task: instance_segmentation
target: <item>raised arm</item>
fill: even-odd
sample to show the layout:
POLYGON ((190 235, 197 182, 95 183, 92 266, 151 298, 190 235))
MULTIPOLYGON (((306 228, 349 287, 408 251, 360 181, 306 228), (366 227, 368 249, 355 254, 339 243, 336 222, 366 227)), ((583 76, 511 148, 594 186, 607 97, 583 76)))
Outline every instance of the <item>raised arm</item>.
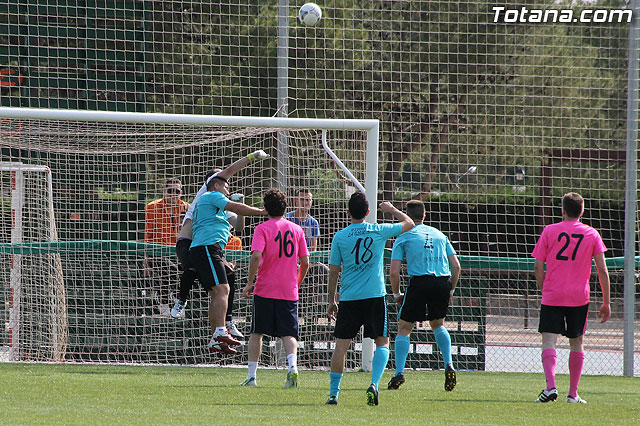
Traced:
POLYGON ((603 301, 599 311, 598 317, 601 318, 601 323, 605 322, 609 319, 611 311, 610 308, 610 280, 606 263, 604 253, 598 253, 594 258, 596 265, 599 280, 603 296, 603 301))
POLYGON ((382 202, 379 206, 380 211, 387 213, 391 213, 399 222, 402 226, 401 233, 407 232, 413 228, 415 224, 411 218, 407 215, 399 210, 395 207, 389 202, 382 202))
POLYGON ((229 178, 252 162, 265 159, 270 156, 262 150, 257 150, 233 163, 229 166, 218 173, 218 176, 228 179, 229 178))

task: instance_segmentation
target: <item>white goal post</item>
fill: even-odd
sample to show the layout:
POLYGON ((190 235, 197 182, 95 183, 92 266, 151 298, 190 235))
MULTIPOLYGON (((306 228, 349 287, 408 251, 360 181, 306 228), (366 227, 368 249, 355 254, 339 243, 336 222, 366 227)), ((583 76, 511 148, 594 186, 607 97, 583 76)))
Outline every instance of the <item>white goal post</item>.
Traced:
MULTIPOLYGON (((18 122, 22 120, 42 120, 50 122, 67 121, 82 123, 94 122, 99 123, 120 123, 131 124, 203 126, 281 129, 305 129, 322 131, 322 147, 355 187, 365 192, 370 205, 370 213, 365 220, 372 223, 377 221, 379 120, 338 119, 311 119, 276 117, 256 117, 220 116, 144 113, 41 109, 27 108, 14 108, 0 107, 0 116, 1 120, 10 120, 18 122), (366 132, 366 143, 364 185, 360 182, 329 146, 327 142, 327 131, 355 131, 366 132)), ((360 368, 370 372, 374 349, 373 339, 362 339, 362 356, 360 368)), ((132 145, 137 142, 132 140, 132 145)))
MULTIPOLYGON (((8 305, 9 311, 8 330, 8 361, 22 361, 21 353, 26 351, 43 353, 42 357, 61 362, 64 356, 66 341, 66 314, 62 268, 59 254, 54 253, 46 255, 46 260, 30 261, 23 265, 23 254, 11 253, 9 264, 9 296, 8 305), (23 295, 23 286, 32 284, 34 280, 42 282, 34 284, 46 287, 42 312, 24 319, 22 313, 23 295), (25 323, 35 328, 37 322, 44 322, 48 337, 43 340, 43 345, 35 350, 21 348, 21 324, 25 323), (46 262, 47 276, 34 277, 32 269, 39 267, 46 262)), ((53 202, 52 174, 49 167, 42 165, 30 165, 19 162, 0 162, 0 174, 11 174, 3 177, 3 190, 6 182, 10 195, 11 229, 10 240, 12 244, 20 244, 32 242, 57 242, 57 235, 53 202)))
MULTIPOLYGON (((371 208, 367 221, 373 223, 377 218, 378 157, 379 151, 379 120, 365 119, 319 119, 272 117, 258 117, 170 114, 69 110, 53 110, 49 109, 0 107, 0 118, 10 119, 61 120, 126 123, 171 124, 219 126, 234 126, 264 128, 295 129, 307 129, 362 130, 367 132, 366 157, 366 175, 364 189, 371 208)), ((323 139, 323 145, 334 160, 346 171, 345 167, 331 151, 323 139)), ((353 180, 355 185, 362 188, 361 184, 348 172, 349 177, 353 180)))

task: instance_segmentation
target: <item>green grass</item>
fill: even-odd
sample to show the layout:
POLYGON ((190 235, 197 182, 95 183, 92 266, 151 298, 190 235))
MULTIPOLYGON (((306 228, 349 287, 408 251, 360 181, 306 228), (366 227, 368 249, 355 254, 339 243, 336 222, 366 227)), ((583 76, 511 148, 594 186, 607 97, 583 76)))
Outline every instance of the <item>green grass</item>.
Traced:
POLYGON ((393 424, 501 425, 627 425, 640 423, 640 378, 600 376, 583 376, 579 394, 590 402, 586 405, 564 403, 569 378, 562 374, 557 380, 561 398, 556 403, 536 404, 532 402, 543 387, 544 377, 540 374, 458 372, 458 387, 449 393, 443 391, 443 371, 406 372, 407 383, 396 391, 385 390, 392 373, 388 370, 381 381, 380 406, 372 407, 366 406, 365 393, 370 377, 368 373, 356 372, 344 374, 338 407, 324 405, 328 394, 328 372, 301 371, 299 389, 282 389, 286 376, 286 370, 258 370, 258 388, 247 388, 237 386, 246 376, 246 369, 220 368, 72 365, 0 364, 0 424, 219 424, 241 425, 246 424, 393 424))

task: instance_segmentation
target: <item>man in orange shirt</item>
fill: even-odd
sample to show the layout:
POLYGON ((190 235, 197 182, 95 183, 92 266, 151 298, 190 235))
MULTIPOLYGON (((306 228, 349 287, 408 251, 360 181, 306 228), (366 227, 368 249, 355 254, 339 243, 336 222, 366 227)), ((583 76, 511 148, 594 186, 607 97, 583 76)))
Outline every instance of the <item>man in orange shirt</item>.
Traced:
MULTIPOLYGON (((183 218, 189 207, 188 203, 180 199, 182 195, 182 188, 181 181, 176 178, 169 178, 165 183, 163 190, 163 198, 155 200, 145 206, 145 222, 144 243, 157 244, 175 246, 183 218)), ((178 270, 177 265, 172 259, 161 257, 152 257, 145 254, 144 263, 144 272, 150 284, 154 301, 161 315, 169 315, 169 294, 173 284, 177 279, 178 270)))
MULTIPOLYGON (((235 282, 236 278, 235 274, 236 262, 223 258, 223 262, 225 266, 225 270, 230 287, 230 292, 228 298, 228 303, 225 321, 227 328, 232 336, 238 338, 243 338, 244 336, 238 329, 232 315, 234 307, 235 293, 235 282)), ((224 250, 242 250, 242 241, 238 236, 231 235, 227 244, 224 250)))

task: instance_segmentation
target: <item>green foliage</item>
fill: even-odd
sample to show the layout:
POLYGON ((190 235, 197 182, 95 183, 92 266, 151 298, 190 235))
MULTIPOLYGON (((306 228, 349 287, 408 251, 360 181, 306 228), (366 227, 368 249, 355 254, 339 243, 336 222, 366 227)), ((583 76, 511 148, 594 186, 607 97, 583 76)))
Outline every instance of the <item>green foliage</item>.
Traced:
MULTIPOLYGON (((479 193, 498 200, 511 197, 508 172, 514 165, 525 168, 530 188, 539 188, 540 169, 550 148, 623 149, 625 143, 627 36, 627 24, 494 23, 492 7, 505 2, 385 1, 326 0, 322 5, 324 17, 316 27, 304 27, 295 20, 296 5, 291 4, 289 20, 289 115, 299 117, 342 118, 377 118, 381 120, 381 183, 384 200, 410 191, 425 199, 432 190, 462 200, 479 193), (473 186, 451 183, 470 166, 478 168, 473 186), (402 173, 408 165, 412 173, 402 173)), ((277 40, 277 1, 271 0, 258 6, 242 3, 152 2, 151 58, 154 89, 147 98, 154 111, 212 114, 269 116, 276 114, 277 40)), ((624 167, 599 168, 591 166, 590 171, 578 171, 554 180, 554 192, 570 188, 582 190, 584 196, 623 199, 618 183, 624 178, 624 167)), ((541 8, 539 1, 509 2, 509 7, 541 8)), ((624 0, 598 1, 598 7, 625 8, 624 0)), ((572 6, 579 14, 580 2, 557 2, 557 8, 572 6)), ((571 169, 580 169, 582 165, 571 164, 571 169)))
MULTIPOLYGON (((637 407, 640 403, 640 388, 638 378, 595 376, 583 376, 580 385, 581 395, 590 402, 579 407, 562 401, 537 405, 533 401, 545 383, 542 374, 458 372, 458 387, 448 394, 442 389, 443 371, 407 371, 407 383, 397 391, 386 391, 386 384, 392 373, 391 369, 386 372, 381 382, 380 407, 367 407, 364 394, 370 379, 370 373, 346 373, 343 379, 338 406, 325 406, 329 383, 328 372, 302 371, 298 389, 282 389, 286 376, 286 370, 259 370, 257 389, 237 386, 246 376, 246 369, 217 368, 0 364, 0 373, 4 385, 0 391, 0 408, 3 414, 3 422, 9 424, 102 424, 111 423, 136 424, 257 424, 310 424, 367 423, 410 424, 520 425, 633 424, 637 419, 637 407)), ((558 375, 558 387, 564 390, 568 387, 568 375, 558 375)))

